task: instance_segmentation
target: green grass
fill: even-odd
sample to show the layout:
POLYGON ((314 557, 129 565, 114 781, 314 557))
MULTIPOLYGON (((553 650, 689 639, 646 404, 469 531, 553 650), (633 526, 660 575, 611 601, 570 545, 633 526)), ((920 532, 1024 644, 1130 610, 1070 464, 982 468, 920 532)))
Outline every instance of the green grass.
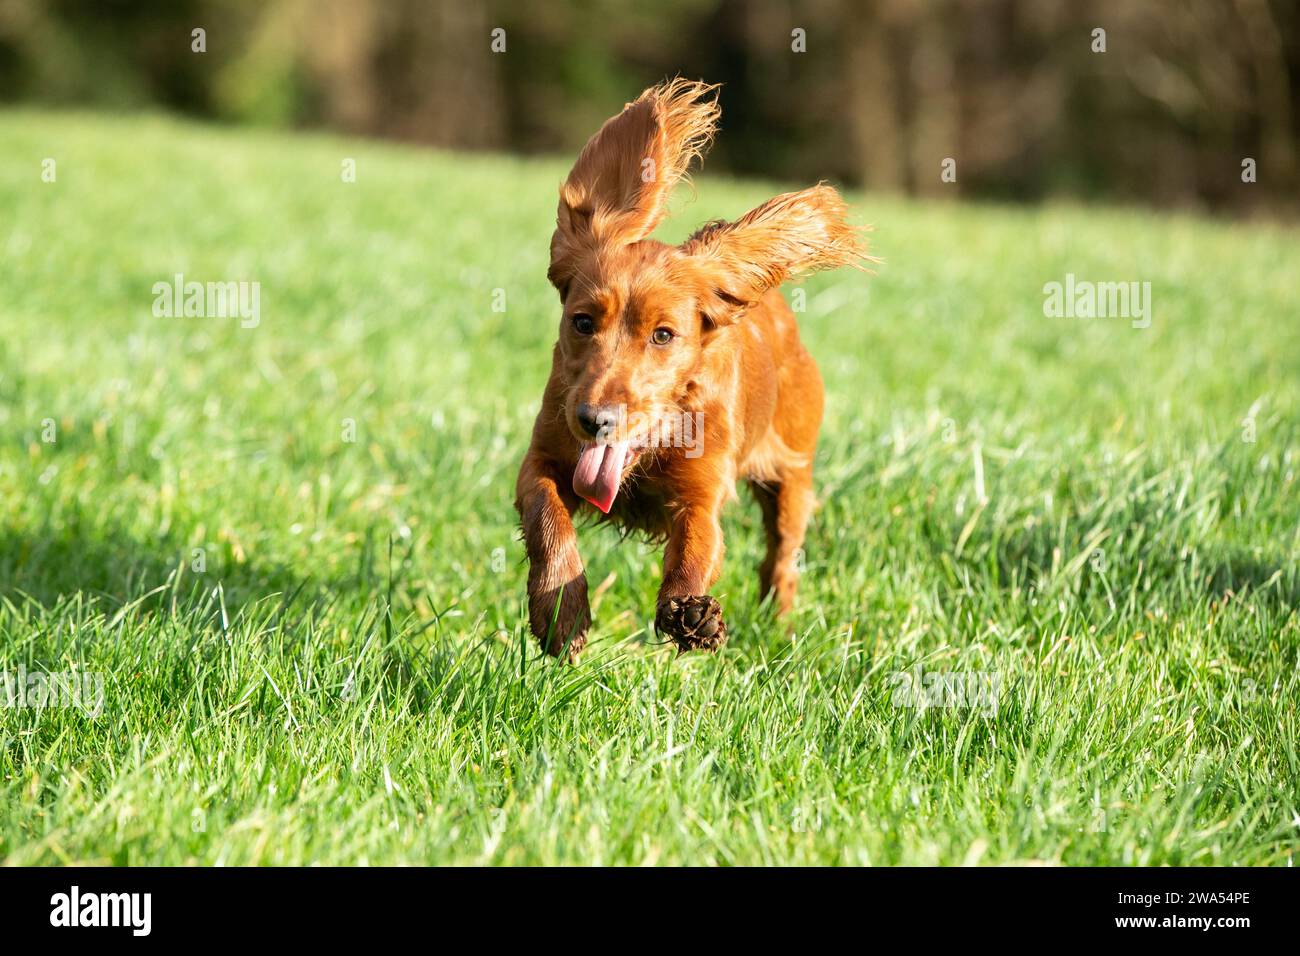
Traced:
MULTIPOLYGON (((728 562, 718 588, 733 634, 722 654, 675 659, 650 633, 659 552, 595 526, 580 533, 597 616, 590 652, 573 668, 542 658, 525 630, 523 557, 512 508, 514 477, 546 374, 559 311, 543 275, 561 163, 450 155, 328 138, 242 132, 157 120, 8 112, 0 129, 0 670, 96 671, 106 683, 101 715, 51 708, 0 709, 0 855, 9 863, 840 863, 1291 864, 1299 843, 1300 325, 1296 318, 1297 232, 1142 212, 1060 207, 1026 209, 849 197, 884 262, 872 277, 844 272, 809 280, 803 334, 826 374, 829 407, 817 464, 821 508, 811 529, 793 641, 756 602, 757 512, 746 496, 727 513, 728 562), (1065 277, 1152 282, 1153 324, 1043 317, 1042 285, 1065 277), (189 279, 261 282, 261 325, 247 330, 235 319, 153 317, 151 286, 180 272, 189 279), (996 708, 896 706, 894 674, 997 673, 996 708), (357 158, 358 182, 341 183, 342 158, 357 158), (57 159, 57 182, 41 182, 42 158, 57 159)), ((678 239, 703 218, 735 216, 786 185, 727 182, 702 175, 665 234, 678 239)))

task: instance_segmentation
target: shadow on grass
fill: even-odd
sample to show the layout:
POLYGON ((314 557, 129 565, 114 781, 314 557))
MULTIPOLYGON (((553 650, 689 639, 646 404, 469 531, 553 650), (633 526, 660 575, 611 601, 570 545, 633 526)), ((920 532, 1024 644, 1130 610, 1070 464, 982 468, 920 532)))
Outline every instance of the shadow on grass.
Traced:
POLYGON ((41 529, 0 529, 0 596, 18 604, 30 601, 47 608, 75 595, 98 600, 109 612, 136 601, 142 611, 173 600, 179 609, 208 602, 206 595, 220 585, 226 610, 232 618, 244 607, 275 595, 292 596, 298 605, 328 603, 341 594, 383 599, 389 583, 381 570, 385 555, 372 536, 363 543, 354 572, 318 581, 283 563, 239 558, 230 544, 202 549, 167 535, 145 540, 117 526, 100 522, 90 526, 74 520, 41 529))
POLYGON ((1228 593, 1240 594, 1248 590, 1252 593, 1270 596, 1283 606, 1293 609, 1300 606, 1300 577, 1295 563, 1277 559, 1261 560, 1257 557, 1239 552, 1231 552, 1213 564, 1209 574, 1206 589, 1211 595, 1220 595, 1228 593))
MULTIPOLYGON (((1186 548, 1144 540, 1141 525, 1133 524, 1118 530, 1122 539, 1139 542, 1124 552, 1106 544, 1087 555, 1077 573, 1064 586, 1081 601, 1129 591, 1139 573, 1145 582, 1161 582, 1160 601, 1195 603, 1250 594, 1256 602, 1282 614, 1300 607, 1300 566, 1280 555, 1260 556, 1238 547, 1208 543, 1186 548)), ((996 587, 1044 585, 1087 547, 1081 536, 1070 533, 1062 543, 1056 526, 1041 525, 1002 536, 995 542, 977 535, 968 541, 956 565, 973 575, 996 582, 996 587)), ((926 536, 935 555, 952 558, 963 529, 955 523, 942 530, 933 527, 926 536)))

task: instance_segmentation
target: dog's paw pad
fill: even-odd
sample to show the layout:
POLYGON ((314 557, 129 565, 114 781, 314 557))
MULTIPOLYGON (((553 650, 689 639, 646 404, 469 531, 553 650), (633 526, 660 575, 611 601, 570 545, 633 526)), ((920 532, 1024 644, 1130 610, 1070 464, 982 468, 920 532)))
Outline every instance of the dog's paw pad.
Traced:
POLYGON ((719 602, 708 594, 670 599, 660 604, 656 615, 655 624, 656 631, 667 635, 678 648, 679 653, 694 650, 716 651, 726 641, 727 631, 719 602))

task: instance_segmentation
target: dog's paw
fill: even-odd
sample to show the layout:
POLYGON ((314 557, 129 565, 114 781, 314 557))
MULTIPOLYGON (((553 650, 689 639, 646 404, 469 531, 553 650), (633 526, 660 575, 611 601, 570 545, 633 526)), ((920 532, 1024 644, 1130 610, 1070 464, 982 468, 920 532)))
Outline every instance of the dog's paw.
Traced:
POLYGON ((544 650, 553 656, 565 655, 572 662, 585 647, 591 621, 585 577, 580 576, 561 587, 541 589, 530 594, 529 606, 530 628, 544 650))
POLYGON ((667 635, 678 648, 679 654, 693 650, 716 651, 726 641, 727 631, 719 602, 708 594, 668 599, 658 606, 655 622, 656 631, 667 635))

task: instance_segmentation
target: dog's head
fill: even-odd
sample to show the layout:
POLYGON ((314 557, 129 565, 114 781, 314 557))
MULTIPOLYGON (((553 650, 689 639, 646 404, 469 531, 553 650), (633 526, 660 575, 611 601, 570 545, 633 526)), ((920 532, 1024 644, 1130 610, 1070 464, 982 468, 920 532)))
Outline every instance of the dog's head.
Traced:
POLYGON ((647 238, 664 215, 668 194, 710 144, 719 113, 714 86, 679 79, 650 89, 601 127, 581 152, 561 190, 548 274, 563 303, 558 349, 567 424, 583 447, 574 477, 575 490, 607 512, 623 475, 644 446, 665 429, 665 419, 687 413, 695 377, 709 348, 724 348, 721 330, 743 320, 745 312, 766 293, 794 275, 857 262, 865 255, 858 232, 845 222, 845 205, 833 188, 823 185, 775 197, 734 222, 710 222, 678 247, 647 238))

